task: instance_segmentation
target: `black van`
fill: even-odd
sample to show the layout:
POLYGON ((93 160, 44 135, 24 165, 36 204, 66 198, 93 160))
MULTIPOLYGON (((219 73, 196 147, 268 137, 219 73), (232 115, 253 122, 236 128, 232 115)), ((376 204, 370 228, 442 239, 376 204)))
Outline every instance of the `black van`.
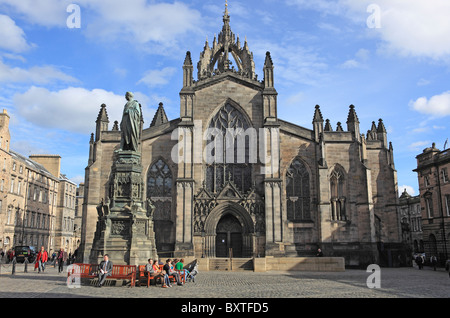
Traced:
POLYGON ((31 246, 16 246, 14 249, 14 253, 17 262, 24 262, 26 257, 28 260, 28 262, 33 263, 35 260, 37 252, 36 251, 35 247, 31 246))

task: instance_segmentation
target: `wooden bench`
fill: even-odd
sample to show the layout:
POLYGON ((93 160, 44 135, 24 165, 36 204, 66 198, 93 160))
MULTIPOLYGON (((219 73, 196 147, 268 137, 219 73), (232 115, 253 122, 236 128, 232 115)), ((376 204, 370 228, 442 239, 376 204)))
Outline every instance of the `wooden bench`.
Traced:
POLYGON ((68 270, 68 277, 74 276, 82 278, 96 278, 98 275, 98 264, 92 264, 74 263, 69 272, 68 270))
POLYGON ((127 279, 131 280, 131 287, 135 287, 136 277, 136 266, 134 265, 113 265, 112 275, 106 277, 106 279, 127 279))
MULTIPOLYGON (((131 287, 135 287, 136 277, 136 265, 113 265, 113 269, 111 275, 106 277, 106 279, 126 279, 131 281, 131 287)), ((72 276, 83 278, 98 278, 98 264, 90 264, 74 263, 71 270, 68 273, 68 278, 72 276)))

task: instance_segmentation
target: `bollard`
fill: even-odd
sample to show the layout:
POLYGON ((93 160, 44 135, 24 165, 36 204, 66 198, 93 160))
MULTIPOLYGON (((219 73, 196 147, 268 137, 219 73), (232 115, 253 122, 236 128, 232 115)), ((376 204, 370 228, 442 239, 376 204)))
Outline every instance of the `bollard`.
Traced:
POLYGON ((24 273, 28 273, 27 268, 27 266, 29 262, 27 257, 25 257, 24 266, 24 273))
POLYGON ((16 263, 16 259, 14 256, 12 263, 12 275, 15 275, 15 269, 16 263))

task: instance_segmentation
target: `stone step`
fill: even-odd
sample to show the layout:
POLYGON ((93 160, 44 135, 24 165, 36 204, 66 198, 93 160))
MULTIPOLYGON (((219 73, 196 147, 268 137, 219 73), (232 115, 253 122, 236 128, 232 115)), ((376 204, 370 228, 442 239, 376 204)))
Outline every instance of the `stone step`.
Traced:
POLYGON ((209 259, 209 270, 233 271, 235 271, 253 270, 253 262, 251 258, 235 258, 231 260, 228 258, 211 258, 213 259, 209 259))

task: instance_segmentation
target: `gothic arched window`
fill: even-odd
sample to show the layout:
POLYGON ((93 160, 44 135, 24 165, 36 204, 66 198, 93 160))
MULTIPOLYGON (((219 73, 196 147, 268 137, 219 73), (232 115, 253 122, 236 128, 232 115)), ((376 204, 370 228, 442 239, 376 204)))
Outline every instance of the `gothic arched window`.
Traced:
POLYGON ((147 193, 147 197, 164 197, 171 196, 172 184, 172 174, 167 164, 161 159, 160 159, 152 165, 149 170, 148 175, 147 193))
POLYGON ((298 157, 292 163, 286 173, 286 188, 287 210, 287 220, 294 221, 309 220, 311 219, 310 198, 310 178, 309 173, 305 165, 298 157))
POLYGON ((171 232, 173 227, 172 214, 172 190, 173 180, 172 173, 168 165, 161 159, 159 159, 151 165, 148 171, 147 178, 147 196, 153 203, 155 207, 155 211, 153 216, 156 244, 157 250, 162 252, 165 251, 172 250, 171 241, 171 232))
POLYGON ((340 220, 347 220, 346 210, 345 179, 345 175, 343 170, 339 167, 335 167, 330 175, 330 182, 331 204, 332 211, 331 219, 339 221, 340 220))
POLYGON ((206 188, 211 192, 216 193, 220 191, 228 180, 233 181, 240 191, 245 192, 249 190, 252 184, 251 165, 256 159, 255 152, 251 152, 250 144, 256 144, 256 136, 253 135, 254 130, 250 129, 250 125, 247 119, 241 112, 231 105, 227 103, 217 113, 211 120, 206 137, 209 141, 206 147, 206 152, 207 156, 206 160, 207 164, 206 169, 206 188))

